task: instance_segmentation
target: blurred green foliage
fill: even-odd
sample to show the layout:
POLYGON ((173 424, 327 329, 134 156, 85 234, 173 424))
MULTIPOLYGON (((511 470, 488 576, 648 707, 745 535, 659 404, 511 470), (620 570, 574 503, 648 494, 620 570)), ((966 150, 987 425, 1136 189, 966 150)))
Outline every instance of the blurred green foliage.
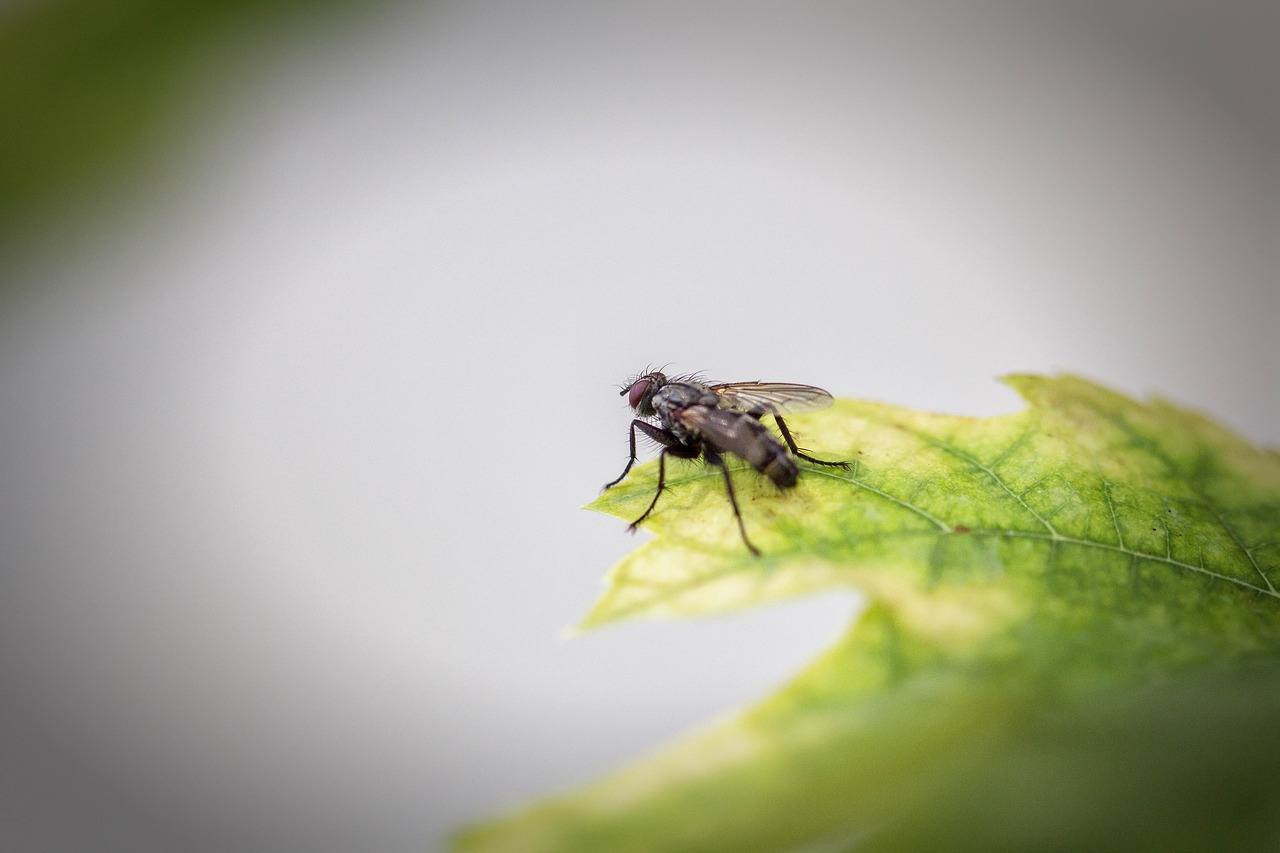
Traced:
POLYGON ((166 126, 199 88, 192 83, 211 69, 205 64, 232 40, 268 32, 285 34, 287 25, 334 3, 330 0, 38 0, 0 13, 0 243, 17 238, 43 216, 53 215, 82 194, 106 185, 112 177, 144 162, 166 126))

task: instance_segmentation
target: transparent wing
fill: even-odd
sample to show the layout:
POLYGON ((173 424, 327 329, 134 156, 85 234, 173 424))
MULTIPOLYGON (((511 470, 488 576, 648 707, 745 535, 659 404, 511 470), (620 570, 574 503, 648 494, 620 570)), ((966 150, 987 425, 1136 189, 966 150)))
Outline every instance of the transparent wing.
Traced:
POLYGON ((768 413, 785 414, 817 410, 833 404, 833 395, 822 389, 808 385, 788 383, 743 382, 712 385, 712 390, 719 396, 721 408, 729 408, 755 415, 768 413))

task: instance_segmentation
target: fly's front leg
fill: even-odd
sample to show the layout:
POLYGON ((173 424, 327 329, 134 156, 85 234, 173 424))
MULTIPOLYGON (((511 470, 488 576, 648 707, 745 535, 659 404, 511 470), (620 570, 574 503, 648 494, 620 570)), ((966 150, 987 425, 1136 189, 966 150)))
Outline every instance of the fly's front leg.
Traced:
POLYGON ((797 457, 816 464, 833 467, 837 467, 847 471, 851 468, 847 462, 834 462, 818 459, 803 452, 798 446, 781 416, 774 414, 774 418, 779 428, 781 434, 791 453, 797 457))
POLYGON ((719 468, 723 475, 726 491, 744 543, 750 552, 757 557, 762 553, 752 544, 747 536, 744 523, 737 503, 731 479, 730 473, 721 456, 709 447, 704 447, 703 455, 707 462, 719 468))
POLYGON ((657 489, 653 498, 650 504, 643 514, 629 525, 627 529, 629 533, 634 533, 642 521, 649 516, 656 506, 658 500, 665 487, 665 459, 670 449, 664 448, 660 453, 658 457, 658 463, 659 467, 658 476, 657 489))
POLYGON ((630 452, 629 459, 622 473, 614 480, 606 484, 601 491, 605 491, 617 484, 629 473, 637 458, 636 445, 636 430, 638 426, 647 435, 667 448, 677 441, 675 437, 668 432, 640 419, 633 419, 630 428, 630 452))
POLYGON ((644 431, 665 445, 658 458, 659 468, 657 490, 647 510, 628 527, 629 532, 634 532, 642 521, 649 516, 656 506, 657 502, 665 487, 665 460, 668 455, 673 455, 680 458, 694 459, 701 453, 701 448, 698 444, 681 443, 674 434, 658 428, 644 422, 638 421, 644 431))

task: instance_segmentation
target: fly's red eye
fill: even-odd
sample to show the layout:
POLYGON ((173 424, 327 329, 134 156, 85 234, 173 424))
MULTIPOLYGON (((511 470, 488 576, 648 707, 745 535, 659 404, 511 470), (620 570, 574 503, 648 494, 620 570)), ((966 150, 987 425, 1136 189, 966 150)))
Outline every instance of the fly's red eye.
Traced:
POLYGON ((652 381, 646 378, 636 381, 631 387, 629 393, 629 403, 632 409, 638 409, 641 403, 649 389, 652 381))

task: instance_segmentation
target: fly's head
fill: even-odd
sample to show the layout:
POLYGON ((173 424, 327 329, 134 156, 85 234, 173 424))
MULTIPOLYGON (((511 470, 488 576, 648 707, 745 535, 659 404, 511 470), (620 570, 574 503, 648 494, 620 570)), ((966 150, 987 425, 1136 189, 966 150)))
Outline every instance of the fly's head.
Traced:
POLYGON ((653 397, 667 381, 665 375, 660 372, 652 371, 641 375, 632 381, 621 391, 621 395, 627 395, 629 404, 634 411, 641 417, 653 417, 656 412, 653 405, 653 397))

